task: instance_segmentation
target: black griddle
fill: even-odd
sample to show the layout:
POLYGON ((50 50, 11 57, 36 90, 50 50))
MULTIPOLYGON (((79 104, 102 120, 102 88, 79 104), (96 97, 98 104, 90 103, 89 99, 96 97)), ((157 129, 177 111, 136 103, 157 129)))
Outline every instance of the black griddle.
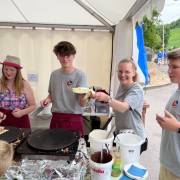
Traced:
POLYGON ((35 131, 30 135, 29 136, 27 140, 28 145, 34 148, 39 150, 50 151, 57 151, 57 150, 65 148, 76 142, 78 140, 79 136, 77 136, 77 132, 73 132, 58 128, 56 129, 48 129, 44 130, 40 129, 35 131))
POLYGON ((9 130, 8 131, 0 135, 0 140, 3 140, 8 142, 9 143, 15 142, 16 140, 21 139, 22 135, 22 132, 20 128, 13 127, 9 126, 5 126, 5 129, 9 130))
POLYGON ((57 160, 61 159, 70 161, 73 160, 77 151, 78 146, 80 137, 78 132, 75 132, 67 131, 63 129, 37 129, 32 132, 16 149, 16 155, 20 156, 22 158, 26 158, 34 160, 45 160, 43 159, 52 160, 57 160))

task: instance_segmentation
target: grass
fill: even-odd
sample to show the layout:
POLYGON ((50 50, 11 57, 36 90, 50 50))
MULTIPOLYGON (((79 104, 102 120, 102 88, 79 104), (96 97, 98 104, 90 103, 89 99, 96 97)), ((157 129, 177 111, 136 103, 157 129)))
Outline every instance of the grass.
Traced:
POLYGON ((174 28, 176 29, 172 29, 170 32, 170 37, 168 43, 168 49, 176 48, 180 47, 180 28, 174 28))

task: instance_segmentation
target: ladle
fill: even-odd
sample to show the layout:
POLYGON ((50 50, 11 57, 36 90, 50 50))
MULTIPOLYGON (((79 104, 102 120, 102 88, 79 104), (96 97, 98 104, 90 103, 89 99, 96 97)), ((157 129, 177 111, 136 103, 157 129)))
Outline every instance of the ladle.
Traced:
POLYGON ((101 149, 100 156, 100 163, 104 162, 103 161, 103 144, 101 149))
POLYGON ((114 130, 115 126, 116 125, 112 125, 112 126, 106 137, 106 139, 109 138, 109 137, 114 130))

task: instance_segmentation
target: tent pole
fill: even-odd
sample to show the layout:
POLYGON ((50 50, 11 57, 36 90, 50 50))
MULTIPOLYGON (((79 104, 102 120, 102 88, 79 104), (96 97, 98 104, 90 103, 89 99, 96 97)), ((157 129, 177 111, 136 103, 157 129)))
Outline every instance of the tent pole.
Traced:
POLYGON ((73 0, 82 7, 93 16, 103 24, 112 32, 114 32, 114 28, 103 18, 99 15, 93 10, 85 4, 80 0, 73 0))
POLYGON ((1 26, 6 27, 26 27, 33 28, 31 27, 40 28, 48 28, 53 29, 51 28, 56 29, 56 28, 63 29, 87 29, 92 30, 92 29, 96 30, 109 31, 109 29, 108 28, 104 26, 92 25, 74 25, 58 24, 51 24, 35 23, 27 23, 5 22, 0 22, 0 28, 1 26))

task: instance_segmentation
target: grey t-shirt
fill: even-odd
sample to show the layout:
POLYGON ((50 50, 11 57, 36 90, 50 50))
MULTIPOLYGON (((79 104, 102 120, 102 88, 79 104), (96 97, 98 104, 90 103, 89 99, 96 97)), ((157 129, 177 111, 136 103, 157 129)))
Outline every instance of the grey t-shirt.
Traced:
MULTIPOLYGON (((178 177, 180 177, 180 134, 176 132, 169 131, 165 129, 162 130, 162 135, 160 153, 160 160, 161 164, 165 166, 168 170, 178 177)), ((178 121, 180 121, 180 89, 178 89, 171 97, 168 102, 165 109, 175 116, 178 121)))
POLYGON ((78 101, 78 95, 73 93, 72 90, 73 87, 87 87, 87 80, 85 75, 86 74, 81 71, 77 69, 76 69, 71 73, 65 73, 60 69, 53 71, 51 74, 49 85, 49 94, 51 95, 52 101, 52 107, 51 111, 54 112, 64 113, 75 114, 82 114, 82 109, 78 101))
POLYGON ((141 117, 144 99, 144 95, 142 87, 137 83, 134 83, 134 84, 127 88, 124 88, 124 87, 120 85, 116 95, 115 99, 128 103, 130 107, 130 109, 122 113, 120 112, 115 111, 115 118, 116 128, 117 130, 128 129, 132 129, 140 136, 144 139, 146 138, 144 126, 143 122, 141 117))

